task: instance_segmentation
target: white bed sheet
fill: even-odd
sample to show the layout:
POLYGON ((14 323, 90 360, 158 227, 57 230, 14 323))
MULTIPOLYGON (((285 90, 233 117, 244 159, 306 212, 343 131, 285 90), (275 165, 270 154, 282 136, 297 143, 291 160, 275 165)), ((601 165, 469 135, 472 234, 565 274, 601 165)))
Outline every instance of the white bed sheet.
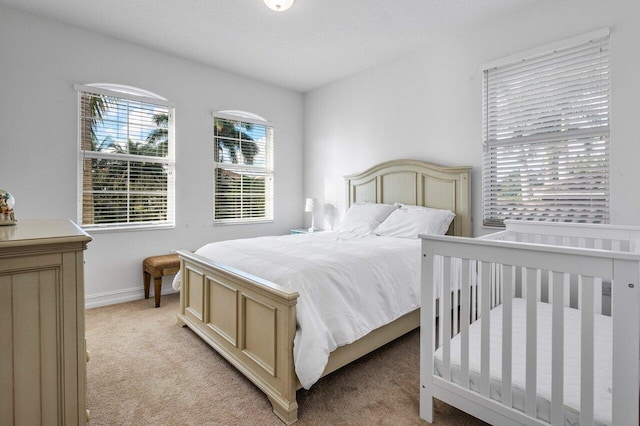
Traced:
MULTIPOLYGON (((330 353, 338 347, 351 343, 375 329, 419 308, 420 283, 420 240, 377 236, 359 236, 351 233, 335 232, 314 233, 217 242, 201 247, 196 253, 222 264, 228 265, 297 291, 300 295, 296 308, 298 327, 294 341, 294 360, 296 373, 303 387, 309 389, 322 375, 330 353)), ((175 277, 173 287, 179 290, 179 276, 175 277)))
MULTIPOLYGON (((611 316, 595 315, 595 335, 594 416, 596 425, 610 425, 612 421, 611 405, 612 361, 612 325, 611 316)), ((580 394, 580 311, 566 307, 565 311, 564 350, 565 359, 564 368, 564 383, 565 425, 579 425, 580 394)), ((539 302, 537 316, 538 339, 537 372, 537 414, 540 419, 550 422, 551 380, 551 331, 552 305, 539 302)), ((512 385, 513 407, 524 412, 524 398, 526 363, 526 300, 516 297, 513 301, 513 320, 512 385)), ((502 344, 502 304, 491 310, 490 353, 490 395, 492 399, 501 400, 502 344)), ((469 362, 470 388, 477 392, 480 379, 480 335, 481 319, 469 326, 469 362)), ((460 347, 461 341, 459 334, 451 340, 451 376, 454 383, 462 384, 461 373, 460 347)), ((442 346, 435 353, 435 373, 442 376, 442 346)))

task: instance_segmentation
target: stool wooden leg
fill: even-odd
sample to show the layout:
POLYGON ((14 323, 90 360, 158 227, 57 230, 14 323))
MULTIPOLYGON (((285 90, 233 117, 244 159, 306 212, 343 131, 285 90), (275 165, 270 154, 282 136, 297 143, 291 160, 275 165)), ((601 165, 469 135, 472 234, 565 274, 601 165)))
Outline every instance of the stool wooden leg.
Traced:
POLYGON ((151 277, 149 273, 145 271, 143 273, 144 291, 145 299, 147 299, 149 298, 150 286, 150 279, 151 277))
POLYGON ((158 277, 158 278, 154 277, 154 290, 155 304, 156 308, 160 306, 161 291, 162 283, 162 277, 158 277))

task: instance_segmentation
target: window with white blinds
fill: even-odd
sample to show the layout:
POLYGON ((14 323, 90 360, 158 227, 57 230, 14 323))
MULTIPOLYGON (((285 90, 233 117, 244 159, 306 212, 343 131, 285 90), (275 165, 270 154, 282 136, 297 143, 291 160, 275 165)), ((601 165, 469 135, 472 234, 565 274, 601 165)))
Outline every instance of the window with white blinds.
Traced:
POLYGON ((483 137, 484 141, 483 170, 483 224, 490 226, 503 226, 504 219, 511 219, 591 223, 609 223, 609 33, 608 29, 593 33, 521 56, 509 58, 484 67, 483 137))
POLYGON ((169 227, 174 226, 174 176, 173 107, 166 100, 148 92, 126 86, 108 85, 76 85, 79 95, 79 131, 80 147, 79 170, 79 202, 78 209, 79 223, 84 227, 91 230, 138 228, 169 227))
POLYGON ((273 128, 269 123, 255 115, 238 111, 217 113, 214 118, 214 223, 248 223, 273 220, 273 128))

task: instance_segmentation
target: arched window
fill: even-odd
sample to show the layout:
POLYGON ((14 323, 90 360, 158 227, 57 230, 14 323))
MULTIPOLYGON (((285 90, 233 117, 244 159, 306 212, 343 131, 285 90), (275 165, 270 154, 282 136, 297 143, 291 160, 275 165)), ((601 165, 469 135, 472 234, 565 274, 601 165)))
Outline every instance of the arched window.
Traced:
POLYGON ((214 114, 214 223, 250 223, 273 220, 273 126, 260 116, 242 111, 222 111, 214 114))
POLYGON ((78 217, 80 225, 91 230, 133 228, 170 227, 175 226, 174 201, 174 144, 173 105, 165 99, 153 93, 133 87, 110 84, 92 84, 88 85, 76 85, 79 99, 79 140, 78 217))

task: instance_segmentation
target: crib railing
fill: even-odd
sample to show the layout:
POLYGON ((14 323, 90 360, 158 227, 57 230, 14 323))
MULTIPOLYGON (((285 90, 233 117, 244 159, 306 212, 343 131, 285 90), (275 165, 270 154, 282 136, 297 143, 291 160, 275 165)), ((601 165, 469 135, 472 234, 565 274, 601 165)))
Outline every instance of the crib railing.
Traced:
POLYGON ((616 225, 585 224, 579 223, 536 222, 517 220, 506 220, 505 225, 505 230, 480 237, 480 239, 485 239, 520 242, 571 247, 598 249, 613 251, 632 252, 640 252, 640 227, 616 225))
POLYGON ((602 282, 611 282, 612 358, 612 425, 638 425, 640 325, 638 286, 640 282, 640 255, 635 253, 635 237, 612 229, 603 232, 592 229, 590 235, 575 227, 556 226, 550 224, 536 230, 508 228, 501 236, 479 239, 455 237, 423 236, 422 308, 421 313, 421 417, 429 422, 433 420, 433 397, 440 399, 491 423, 510 421, 525 424, 549 424, 537 417, 538 388, 537 379, 537 305, 539 301, 550 303, 552 312, 551 363, 552 374, 550 424, 562 426, 565 417, 564 352, 564 324, 565 306, 572 306, 580 310, 580 425, 594 425, 594 318, 599 311, 602 282), (514 408, 512 389, 512 303, 515 296, 526 299, 526 370, 523 411, 514 408), (491 309, 502 303, 501 392, 499 400, 491 398, 490 344, 491 338, 491 309), (480 379, 475 391, 470 388, 469 351, 469 326, 480 317, 480 379), (460 334, 460 379, 454 383, 451 372, 451 338, 460 334), (434 374, 434 352, 441 347, 442 354, 440 374, 434 374), (570 285, 578 286, 576 303, 571 303, 570 285), (436 303, 439 303, 439 326, 436 327, 436 303), (510 233, 516 241, 507 241, 510 233), (437 285, 440 297, 435 299, 437 285))

